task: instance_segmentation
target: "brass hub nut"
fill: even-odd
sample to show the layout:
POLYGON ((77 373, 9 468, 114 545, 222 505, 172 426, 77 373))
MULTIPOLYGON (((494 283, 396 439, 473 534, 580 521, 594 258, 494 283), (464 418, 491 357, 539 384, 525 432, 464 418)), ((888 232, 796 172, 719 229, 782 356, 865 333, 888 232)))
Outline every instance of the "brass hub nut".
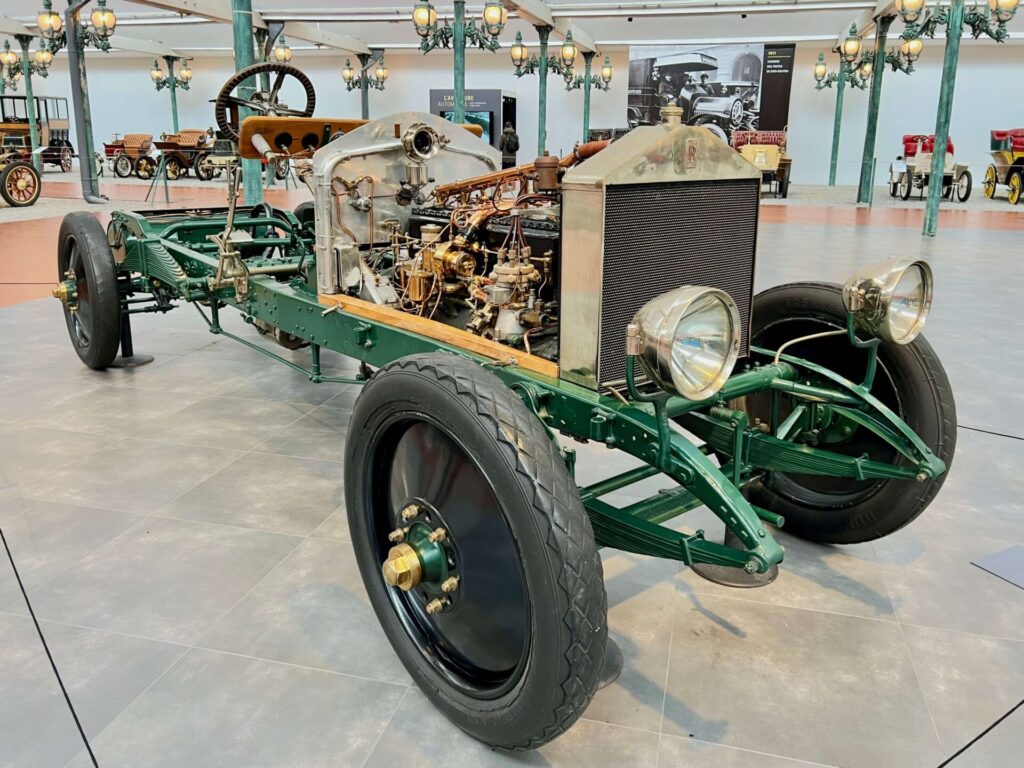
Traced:
POLYGON ((397 587, 405 591, 412 589, 420 583, 423 575, 422 565, 418 555, 413 547, 403 543, 391 548, 386 559, 382 565, 381 569, 384 580, 390 587, 397 587))

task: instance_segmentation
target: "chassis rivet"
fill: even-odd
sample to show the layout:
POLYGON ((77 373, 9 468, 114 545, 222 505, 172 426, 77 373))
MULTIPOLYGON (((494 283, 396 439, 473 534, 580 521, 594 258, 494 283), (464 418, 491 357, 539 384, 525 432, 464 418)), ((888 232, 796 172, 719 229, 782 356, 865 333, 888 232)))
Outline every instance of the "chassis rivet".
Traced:
POLYGON ((393 543, 403 541, 405 537, 405 529, 399 528, 394 530, 388 534, 388 540, 393 543))
POLYGON ((446 533, 445 529, 439 527, 432 531, 427 537, 429 542, 433 543, 437 543, 442 542, 446 540, 446 533))
POLYGON ((926 481, 929 478, 925 472, 919 472, 915 478, 918 483, 926 481))
POLYGON ((763 528, 758 530, 758 536, 762 538, 766 537, 766 532, 763 528))
POLYGON ((451 593, 456 591, 459 586, 459 578, 456 576, 450 576, 441 583, 441 590, 446 593, 451 593))
POLYGON ((425 610, 428 615, 435 615, 444 610, 448 603, 447 598, 435 598, 426 604, 425 610))
POLYGON ((752 574, 757 571, 757 564, 754 560, 749 560, 744 566, 745 573, 752 574))
POLYGON ((401 511, 401 517, 403 521, 410 521, 419 515, 419 507, 414 504, 410 504, 401 511))

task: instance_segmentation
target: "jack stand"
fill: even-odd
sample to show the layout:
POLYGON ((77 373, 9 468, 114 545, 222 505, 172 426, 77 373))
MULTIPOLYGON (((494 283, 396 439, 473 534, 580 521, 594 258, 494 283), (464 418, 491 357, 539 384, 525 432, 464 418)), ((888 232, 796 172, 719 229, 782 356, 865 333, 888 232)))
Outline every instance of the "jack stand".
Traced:
MULTIPOLYGON (((694 563, 689 567, 697 574, 708 581, 725 586, 739 588, 753 588, 766 586, 774 581, 778 577, 779 571, 778 565, 773 565, 764 573, 758 573, 750 574, 740 568, 703 563, 694 563)), ((745 550, 742 541, 726 527, 723 545, 745 550)))
POLYGON ((598 689, 603 689, 617 680, 623 670, 624 662, 624 657, 621 648, 609 633, 607 641, 604 659, 599 677, 598 685, 598 689))
POLYGON ((123 306, 121 314, 121 354, 110 363, 109 368, 135 368, 154 361, 154 357, 150 355, 134 355, 129 311, 123 306))
POLYGON ((145 197, 145 202, 150 202, 151 196, 154 202, 156 202, 156 189, 161 177, 163 180, 163 186, 165 203, 170 204, 169 193, 169 188, 166 170, 166 157, 161 153, 156 174, 155 174, 145 197))

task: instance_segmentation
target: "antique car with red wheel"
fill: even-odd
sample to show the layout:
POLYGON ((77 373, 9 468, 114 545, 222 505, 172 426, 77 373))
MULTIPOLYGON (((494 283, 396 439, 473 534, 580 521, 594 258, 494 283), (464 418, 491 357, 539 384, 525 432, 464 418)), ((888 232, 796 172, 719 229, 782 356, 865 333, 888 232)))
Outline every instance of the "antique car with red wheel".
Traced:
POLYGON ((954 454, 957 419, 951 389, 940 360, 922 333, 933 299, 932 270, 913 254, 863 267, 843 284, 800 282, 753 291, 762 172, 710 132, 681 124, 676 111, 615 141, 581 144, 568 153, 505 169, 477 126, 461 126, 427 113, 399 112, 371 121, 312 116, 313 107, 281 104, 278 90, 238 96, 234 87, 262 71, 275 82, 302 74, 290 66, 261 64, 237 73, 217 98, 218 127, 235 140, 242 160, 289 158, 314 199, 298 210, 238 203, 235 165, 224 208, 114 212, 106 229, 89 213, 66 216, 57 241, 57 287, 72 347, 86 366, 101 371, 131 349, 131 315, 187 306, 210 332, 238 341, 318 382, 341 381, 360 387, 345 434, 325 438, 344 445, 344 504, 363 589, 401 663, 432 704, 467 733, 495 748, 533 750, 562 734, 584 714, 599 684, 609 643, 601 546, 722 570, 734 581, 765 576, 784 560, 776 527, 813 542, 840 544, 875 540, 908 525, 936 498, 954 454), (634 457, 628 469, 593 483, 579 482, 573 441, 593 443, 634 457), (701 507, 720 518, 730 533, 723 542, 664 523, 701 507), (671 478, 673 487, 632 502, 614 494, 657 474, 671 478), (322 363, 326 349, 358 361, 358 373, 332 377, 322 363), (237 335, 221 320, 239 311, 254 335, 237 335), (239 104, 257 107, 241 124, 230 115, 239 104), (255 333, 280 343, 281 351, 254 341, 255 333))
POLYGON ((1007 199, 1012 206, 1018 204, 1024 194, 1024 128, 1004 130, 992 130, 990 136, 990 146, 993 162, 986 170, 983 186, 985 196, 990 199, 994 198, 998 187, 1003 184, 1007 189, 1007 199))
POLYGON ((10 152, 5 146, 0 148, 0 198, 8 205, 12 207, 25 207, 33 205, 39 198, 41 193, 41 176, 31 162, 24 160, 20 152, 10 152))
MULTIPOLYGON (((913 190, 918 188, 920 197, 931 182, 932 163, 935 146, 935 135, 908 134, 903 136, 903 152, 890 166, 889 188, 891 197, 899 197, 903 200, 908 200, 913 190)), ((966 164, 956 162, 954 158, 954 146, 952 137, 948 137, 943 160, 943 169, 941 181, 943 199, 965 202, 969 199, 972 189, 972 176, 966 164)))

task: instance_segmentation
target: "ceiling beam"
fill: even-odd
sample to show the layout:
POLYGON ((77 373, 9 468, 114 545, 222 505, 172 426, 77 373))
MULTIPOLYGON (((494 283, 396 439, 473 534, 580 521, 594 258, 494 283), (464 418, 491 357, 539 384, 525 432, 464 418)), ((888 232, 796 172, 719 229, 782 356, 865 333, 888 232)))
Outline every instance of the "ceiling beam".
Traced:
MULTIPOLYGON (((133 3, 161 9, 187 15, 194 15, 229 24, 233 23, 233 14, 230 0, 132 0, 133 3)), ((266 29, 267 25, 258 12, 252 11, 253 28, 266 29)))
POLYGON ((564 39, 569 32, 571 32, 573 40, 578 50, 585 52, 597 52, 597 46, 591 35, 583 30, 568 19, 561 18, 556 20, 554 28, 557 34, 564 39))
POLYGON ((288 38, 303 40, 322 46, 355 54, 371 55, 371 50, 365 43, 358 39, 325 31, 312 24, 300 22, 289 22, 285 21, 283 32, 288 38))
POLYGON ((555 27, 555 21, 549 7, 539 0, 503 0, 504 7, 510 12, 515 11, 519 17, 534 26, 542 26, 555 27))
POLYGON ((23 35, 34 36, 34 33, 20 22, 12 18, 4 16, 0 16, 0 34, 15 36, 16 35, 23 35))
POLYGON ((150 54, 157 56, 170 56, 181 59, 185 59, 189 57, 158 41, 144 40, 125 36, 119 33, 111 37, 111 43, 114 49, 119 50, 150 54))

